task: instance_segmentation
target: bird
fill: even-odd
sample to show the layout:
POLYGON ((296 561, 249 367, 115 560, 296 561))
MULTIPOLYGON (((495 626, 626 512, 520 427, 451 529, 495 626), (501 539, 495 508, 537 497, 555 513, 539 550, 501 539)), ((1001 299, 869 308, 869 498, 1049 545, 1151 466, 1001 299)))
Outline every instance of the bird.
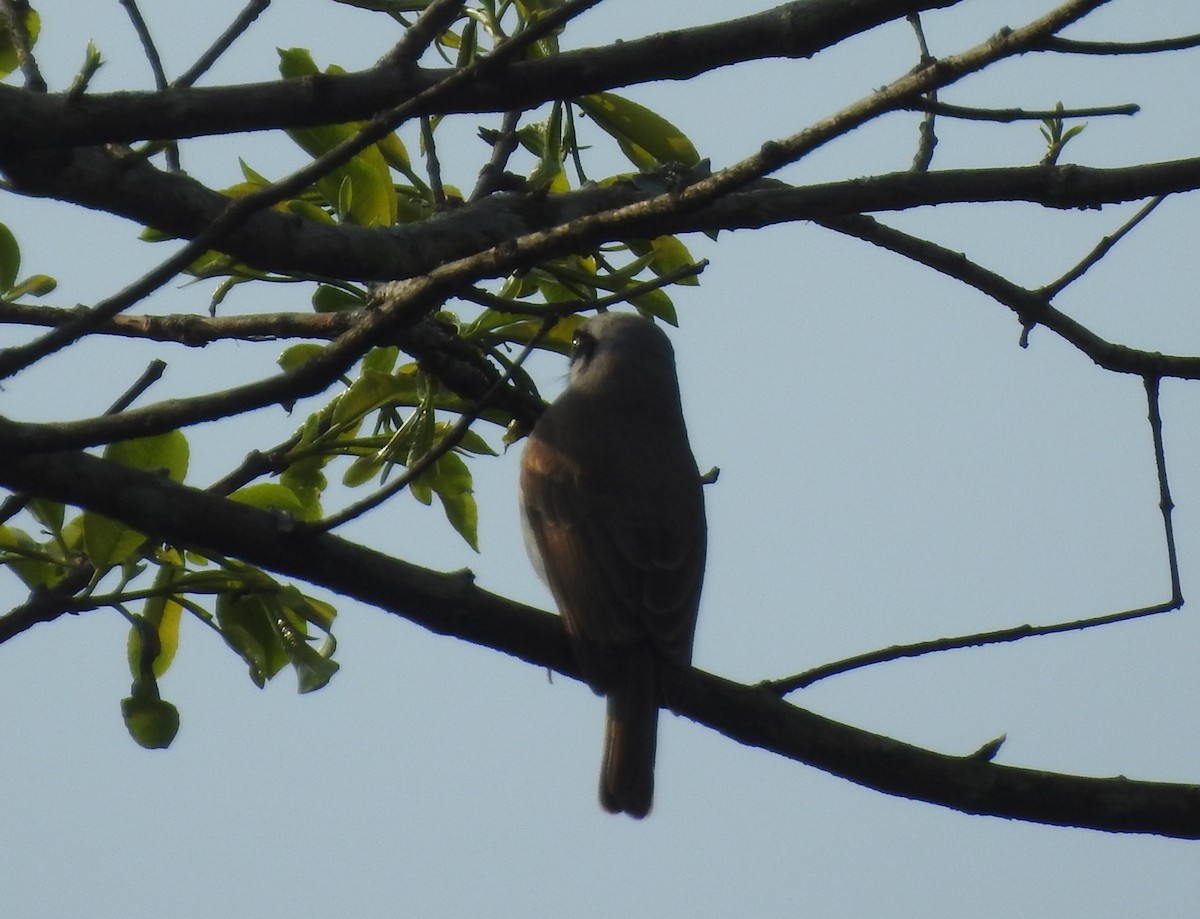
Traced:
POLYGON ((683 674, 690 663, 706 559, 707 527, 702 482, 686 431, 672 345, 662 328, 637 313, 602 312, 582 324, 574 337, 567 388, 545 410, 531 431, 521 459, 520 492, 526 544, 535 567, 549 587, 563 620, 580 672, 594 691, 606 697, 606 723, 599 795, 603 809, 641 819, 651 810, 659 708, 665 679, 683 674))

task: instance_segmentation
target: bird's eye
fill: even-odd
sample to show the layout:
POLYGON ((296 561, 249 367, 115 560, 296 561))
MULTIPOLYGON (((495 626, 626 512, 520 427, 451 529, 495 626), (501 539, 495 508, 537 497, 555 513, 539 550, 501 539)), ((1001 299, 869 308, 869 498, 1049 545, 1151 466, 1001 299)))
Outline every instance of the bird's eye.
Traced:
POLYGON ((571 364, 586 363, 595 351, 596 343, 595 337, 583 329, 575 333, 572 343, 571 364))

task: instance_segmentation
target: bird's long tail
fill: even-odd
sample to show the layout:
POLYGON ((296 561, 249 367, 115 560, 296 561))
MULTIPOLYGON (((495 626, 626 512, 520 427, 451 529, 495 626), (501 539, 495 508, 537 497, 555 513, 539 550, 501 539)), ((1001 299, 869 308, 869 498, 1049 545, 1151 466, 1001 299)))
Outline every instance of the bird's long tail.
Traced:
POLYGON ((607 720, 600 783, 600 803, 610 813, 626 813, 640 820, 649 812, 652 803, 659 705, 658 701, 657 668, 647 648, 643 653, 634 652, 607 693, 607 720))

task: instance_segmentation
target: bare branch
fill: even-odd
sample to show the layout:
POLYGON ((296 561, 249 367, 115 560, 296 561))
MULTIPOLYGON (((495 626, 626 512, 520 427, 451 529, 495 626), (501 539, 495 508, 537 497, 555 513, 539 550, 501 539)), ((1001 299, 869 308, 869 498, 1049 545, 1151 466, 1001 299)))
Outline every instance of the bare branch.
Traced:
POLYGON ((521 111, 510 111, 505 114, 498 132, 484 137, 491 144, 492 153, 488 161, 481 170, 475 186, 467 200, 476 201, 502 188, 502 181, 506 164, 519 143, 517 132, 521 111))
POLYGON ((203 53, 198 60, 171 84, 173 88, 184 88, 192 86, 232 45, 270 5, 271 0, 249 0, 246 6, 210 48, 203 53))
POLYGON ((1162 195, 1153 199, 1140 209, 1114 233, 1103 238, 1086 257, 1057 280, 1041 288, 1039 293, 1050 301, 1068 286, 1081 278, 1089 269, 1100 261, 1120 240, 1145 219, 1166 199, 1162 195))
POLYGON ((1174 505, 1170 493, 1162 435, 1162 421, 1159 409, 1159 379, 1153 375, 1144 378, 1159 490, 1159 504, 1163 518, 1164 539, 1171 589, 1170 599, 1164 603, 1088 618, 1042 626, 1024 625, 1005 629, 894 646, 865 653, 815 667, 801 673, 761 684, 767 690, 783 695, 812 685, 821 680, 865 667, 931 653, 975 647, 1083 630, 1162 614, 1180 609, 1184 603, 1179 572, 1172 514, 1174 505))
POLYGON ((422 144, 424 148, 429 184, 433 197, 434 211, 444 210, 446 206, 446 195, 442 177, 440 161, 437 154, 436 143, 430 121, 427 116, 423 116, 419 119, 421 131, 422 144))
POLYGON ((125 8, 145 53, 153 74, 156 87, 160 90, 166 89, 168 83, 159 52, 151 35, 147 24, 135 0, 117 0, 125 8))
POLYGON ((1104 369, 1143 376, 1166 376, 1187 379, 1200 379, 1200 358, 1168 355, 1129 348, 1106 340, 1055 308, 1039 292, 1026 289, 966 258, 963 254, 886 226, 866 216, 817 219, 816 223, 893 251, 974 287, 1012 310, 1019 318, 1026 333, 1035 326, 1041 325, 1057 334, 1083 352, 1104 369))
MULTIPOLYGON (((912 166, 913 171, 922 172, 928 171, 932 161, 937 142, 935 127, 936 115, 934 109, 926 107, 926 116, 922 121, 920 126, 918 147, 913 159, 912 166)), ((913 12, 907 18, 914 31, 920 51, 920 66, 925 67, 934 63, 935 59, 930 52, 919 13, 913 12)), ((922 97, 927 106, 937 106, 937 91, 932 91, 922 97)))
MULTIPOLYGON (((333 339, 346 330, 354 320, 352 312, 324 313, 305 313, 285 312, 213 317, 190 314, 118 316, 98 326, 93 334, 143 339, 181 344, 190 347, 203 347, 216 341, 229 340, 260 342, 299 338, 321 340, 333 339)), ((0 300, 0 324, 27 325, 54 328, 69 322, 77 313, 74 309, 4 302, 0 300)))
MULTIPOLYGON (((678 194, 689 208, 706 204, 721 195, 736 190, 801 158, 834 138, 842 135, 883 113, 902 107, 910 98, 952 83, 1001 59, 1023 53, 1042 37, 1055 32, 1087 14, 1108 0, 1070 0, 1026 26, 1001 32, 986 42, 958 55, 940 59, 896 81, 789 138, 765 143, 757 154, 692 185, 678 194)), ((667 207, 664 199, 657 207, 667 207)))
POLYGON ((1151 428, 1159 493, 1159 504, 1163 519, 1169 574, 1172 587, 1172 603, 1180 607, 1184 604, 1173 524, 1174 503, 1170 493, 1163 439, 1163 426, 1160 408, 1160 378, 1148 375, 1144 380, 1148 405, 1148 418, 1151 428))
POLYGON ((1060 111, 1056 109, 1032 110, 1017 108, 993 109, 962 106, 923 98, 912 101, 907 107, 912 110, 926 112, 964 120, 974 120, 1007 123, 1019 121, 1040 121, 1049 118, 1072 118, 1118 116, 1132 116, 1140 112, 1140 106, 1132 103, 1108 106, 1065 108, 1060 111))
POLYGON ((1165 39, 1139 42, 1113 42, 1081 41, 1052 36, 1035 50, 1092 55, 1133 55, 1150 54, 1189 49, 1200 47, 1200 35, 1190 35, 1165 39))
POLYGON ((60 95, 38 96, 0 85, 0 108, 10 137, 29 150, 143 140, 187 137, 366 120, 408 98, 413 116, 531 109, 545 102, 660 80, 686 80, 708 71, 753 60, 808 57, 829 46, 911 12, 952 6, 962 0, 796 0, 768 11, 712 25, 679 30, 597 48, 573 51, 538 60, 519 61, 483 80, 463 81, 446 96, 415 98, 446 79, 449 70, 422 70, 412 74, 396 68, 373 68, 359 73, 229 87, 170 90, 164 93, 91 94, 72 102, 60 95))
MULTIPOLYGON (((559 618, 476 588, 469 573, 441 574, 396 560, 329 534, 309 534, 276 515, 83 454, 56 453, 33 457, 8 457, 0 467, 0 483, 109 515, 175 545, 210 554, 234 556, 261 567, 314 583, 392 612, 428 630, 480 644, 577 679, 579 674, 559 618)), ((691 668, 667 697, 670 708, 743 744, 760 747, 886 793, 928 801, 967 812, 1118 832, 1137 832, 1200 839, 1200 786, 1071 776, 1005 766, 971 755, 948 757, 826 719, 792 705, 767 692, 691 668)), ((27 625, 0 619, 0 643, 27 625)))

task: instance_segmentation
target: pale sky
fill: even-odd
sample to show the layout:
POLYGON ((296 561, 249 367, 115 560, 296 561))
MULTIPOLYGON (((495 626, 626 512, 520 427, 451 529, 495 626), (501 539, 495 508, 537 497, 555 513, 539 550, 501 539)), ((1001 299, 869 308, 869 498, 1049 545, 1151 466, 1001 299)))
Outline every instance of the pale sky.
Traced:
MULTIPOLYGON (((541 916, 1192 916, 1200 891, 1196 843, 1022 824, 889 797, 730 740, 666 712, 661 719, 655 810, 641 823, 604 814, 595 799, 604 704, 580 684, 336 598, 340 672, 325 690, 301 698, 287 673, 260 692, 212 632, 191 621, 161 691, 181 709, 183 727, 170 751, 142 751, 126 735, 118 704, 128 691, 127 624, 111 610, 58 619, 0 647, 0 741, 8 787, 0 813, 0 906, 19 917, 541 916)), ((705 670, 752 683, 895 643, 1109 612, 1163 601, 1170 595, 1142 382, 1108 373, 1042 329, 1021 349, 1019 324, 1005 308, 924 268, 804 223, 685 241, 712 263, 699 286, 674 292, 682 328, 671 330, 698 464, 722 469, 707 493, 711 547, 694 662, 705 670)), ((1112 628, 888 664, 831 679, 790 698, 812 711, 938 751, 965 754, 1006 733, 998 762, 1050 770, 1186 782, 1199 780, 1200 620, 1190 605, 1178 613, 1112 628)), ((759 63, 625 93, 676 122, 718 169, 897 78, 917 61, 911 30, 899 22, 807 61, 759 63)), ((1029 56, 943 92, 949 103, 1002 106, 1142 104, 1137 118, 1091 118, 1062 161, 1111 166, 1197 155, 1200 133, 1192 101, 1200 50, 1159 59, 1029 56)), ((1200 353, 1196 201, 1172 199, 1062 299, 1061 307, 1105 337, 1139 348, 1200 353)), ((156 356, 170 363, 155 400, 267 374, 280 346, 245 343, 194 350, 153 345, 87 346, 5 384, 0 413, 21 418, 82 417, 104 408, 156 356)), ((436 510, 403 497, 346 529, 345 536, 442 571, 470 567, 486 589, 549 609, 551 601, 525 558, 516 517, 516 451, 473 465, 481 513, 481 555, 473 554, 436 510)), ((881 216, 1035 287, 1059 276, 1137 209, 1135 205, 1082 213, 996 204, 881 216)), ((170 250, 136 241, 138 227, 77 208, 4 196, 0 216, 22 243, 25 269, 59 277, 52 304, 92 303, 126 284, 170 250)), ((210 77, 208 85, 272 78, 278 47, 308 46, 320 64, 361 69, 397 40, 381 16, 317 0, 279 0, 210 77)), ((53 90, 65 88, 93 38, 107 61, 94 89, 149 89, 152 80, 120 4, 43 0, 39 60, 53 90)), ((1185 597, 1200 589, 1200 388, 1164 382, 1163 408, 1185 597)), ((802 184, 908 168, 916 142, 916 116, 891 115, 787 170, 781 177, 802 184)), ((576 47, 766 9, 769 3, 607 1, 570 32, 576 47)), ((252 449, 281 441, 319 402, 312 399, 289 416, 281 409, 191 430, 193 483, 206 485, 252 449)), ((1043 149, 1037 126, 942 122, 934 168, 1036 163, 1043 149)), ((141 0, 171 75, 186 68, 242 5, 141 0)), ((953 54, 1050 9, 1050 0, 976 0, 924 21, 934 54, 953 54)), ((305 160, 285 136, 206 140, 184 147, 184 165, 216 187, 239 180, 237 157, 275 177, 305 160)), ((1073 36, 1129 40, 1200 32, 1200 10, 1114 0, 1073 36)), ((447 181, 470 188, 483 153, 474 128, 499 120, 469 115, 449 123, 442 150, 447 181)), ((239 290, 222 309, 248 312, 307 309, 308 287, 239 290)), ((165 289, 147 309, 203 312, 212 283, 165 289)), ((562 388, 566 362, 546 357, 530 365, 548 398, 562 388)), ((597 172, 625 169, 614 150, 597 149, 597 172)), ((0 581, 5 610, 22 598, 11 582, 0 581)))

